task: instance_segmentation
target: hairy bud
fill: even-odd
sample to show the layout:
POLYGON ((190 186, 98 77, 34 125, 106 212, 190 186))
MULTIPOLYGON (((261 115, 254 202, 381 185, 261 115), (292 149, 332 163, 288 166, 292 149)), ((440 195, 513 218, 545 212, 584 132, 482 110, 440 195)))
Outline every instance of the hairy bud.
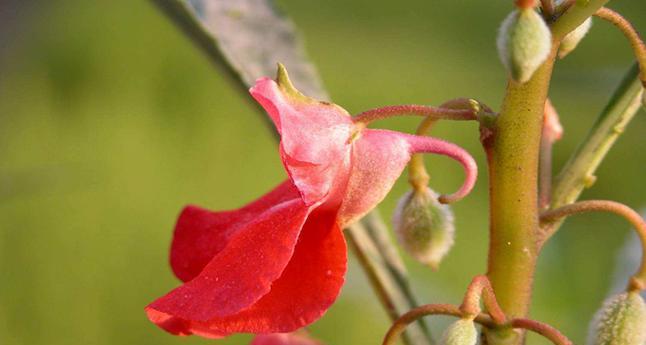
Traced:
POLYGON ((454 244, 454 219, 453 214, 449 206, 438 202, 438 195, 428 188, 421 192, 413 191, 406 194, 399 202, 393 217, 394 228, 400 243, 411 256, 420 262, 429 266, 434 269, 438 268, 440 262, 454 244))
POLYGON ((497 43, 499 55, 504 65, 514 80, 523 83, 529 80, 538 67, 547 59, 551 48, 551 32, 541 16, 531 8, 518 9, 509 14, 501 25, 498 36, 497 43))
POLYGON ((588 345, 642 345, 646 344, 646 304, 638 292, 628 292, 613 296, 608 299, 597 313, 591 325, 590 333, 588 341, 588 345))
POLYGON ((565 36, 561 42, 558 55, 561 59, 563 58, 576 48, 580 41, 585 37, 589 30, 592 24, 592 19, 588 18, 579 26, 574 30, 565 36))
POLYGON ((448 329, 444 333, 441 340, 440 345, 474 345, 477 343, 478 333, 475 325, 472 319, 460 319, 450 325, 448 329))

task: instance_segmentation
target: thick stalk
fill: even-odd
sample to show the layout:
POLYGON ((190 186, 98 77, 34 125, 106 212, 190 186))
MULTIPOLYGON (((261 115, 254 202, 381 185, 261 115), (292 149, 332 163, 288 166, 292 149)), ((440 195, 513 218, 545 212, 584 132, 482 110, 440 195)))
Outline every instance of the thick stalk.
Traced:
MULTIPOLYGON (((508 84, 506 96, 496 123, 493 136, 484 142, 488 154, 490 174, 490 242, 488 266, 488 275, 501 307, 509 318, 524 318, 528 312, 537 253, 537 236, 539 227, 538 214, 538 193, 537 188, 539 151, 543 120, 544 106, 558 44, 554 43, 548 59, 535 73, 527 83, 521 84, 512 81, 508 84)), ((522 339, 512 331, 489 330, 487 336, 490 344, 516 344, 522 339)))

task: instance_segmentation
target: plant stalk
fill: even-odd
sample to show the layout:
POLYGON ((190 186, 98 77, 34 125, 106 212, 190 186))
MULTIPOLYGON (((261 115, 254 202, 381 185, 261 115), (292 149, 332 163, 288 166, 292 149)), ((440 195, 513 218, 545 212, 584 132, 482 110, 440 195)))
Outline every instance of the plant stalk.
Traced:
MULTIPOLYGON (((540 145, 543 121, 544 107, 558 45, 556 41, 548 58, 527 83, 520 84, 510 80, 507 87, 507 93, 493 131, 493 136, 483 142, 488 155, 490 178, 490 243, 487 275, 491 282, 499 303, 508 318, 525 318, 529 308, 535 266, 538 253, 537 236, 539 232, 538 209, 538 173, 540 145)), ((506 328, 506 330, 486 330, 487 339, 491 345, 516 344, 523 340, 518 334, 506 328)))

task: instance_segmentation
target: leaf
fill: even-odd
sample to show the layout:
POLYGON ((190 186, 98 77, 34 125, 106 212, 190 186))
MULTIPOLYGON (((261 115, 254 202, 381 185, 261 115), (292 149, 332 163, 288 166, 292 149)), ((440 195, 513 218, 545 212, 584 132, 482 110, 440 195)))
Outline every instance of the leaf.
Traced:
POLYGON ((246 88, 252 86, 257 78, 276 75, 277 63, 285 64, 290 73, 290 78, 299 90, 306 94, 322 100, 328 99, 328 95, 323 88, 314 66, 308 61, 301 42, 291 21, 277 11, 272 2, 265 0, 247 0, 225 1, 193 0, 186 1, 176 0, 152 0, 161 8, 221 67, 241 81, 246 88))

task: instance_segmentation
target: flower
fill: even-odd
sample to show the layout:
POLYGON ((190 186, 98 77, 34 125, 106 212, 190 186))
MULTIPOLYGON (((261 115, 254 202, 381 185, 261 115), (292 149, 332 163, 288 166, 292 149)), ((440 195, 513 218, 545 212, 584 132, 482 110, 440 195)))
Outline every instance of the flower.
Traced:
POLYGON ((371 210, 385 197, 413 153, 433 152, 453 157, 464 165, 467 177, 456 198, 468 193, 475 181, 476 169, 473 159, 458 146, 434 138, 413 136, 391 131, 366 129, 364 125, 355 124, 347 112, 336 105, 311 99, 303 95, 293 87, 284 68, 280 65, 277 81, 261 77, 249 91, 268 113, 281 136, 280 156, 290 178, 259 199, 237 210, 220 212, 213 212, 194 206, 187 206, 179 216, 171 247, 170 262, 175 275, 185 283, 148 305, 145 309, 150 320, 172 334, 217 338, 240 332, 260 334, 290 332, 311 323, 320 318, 336 299, 343 284, 346 267, 346 246, 342 229, 371 210))
POLYGON ((313 339, 309 337, 305 334, 301 332, 297 333, 281 333, 261 335, 256 336, 250 345, 322 345, 322 343, 313 339))

